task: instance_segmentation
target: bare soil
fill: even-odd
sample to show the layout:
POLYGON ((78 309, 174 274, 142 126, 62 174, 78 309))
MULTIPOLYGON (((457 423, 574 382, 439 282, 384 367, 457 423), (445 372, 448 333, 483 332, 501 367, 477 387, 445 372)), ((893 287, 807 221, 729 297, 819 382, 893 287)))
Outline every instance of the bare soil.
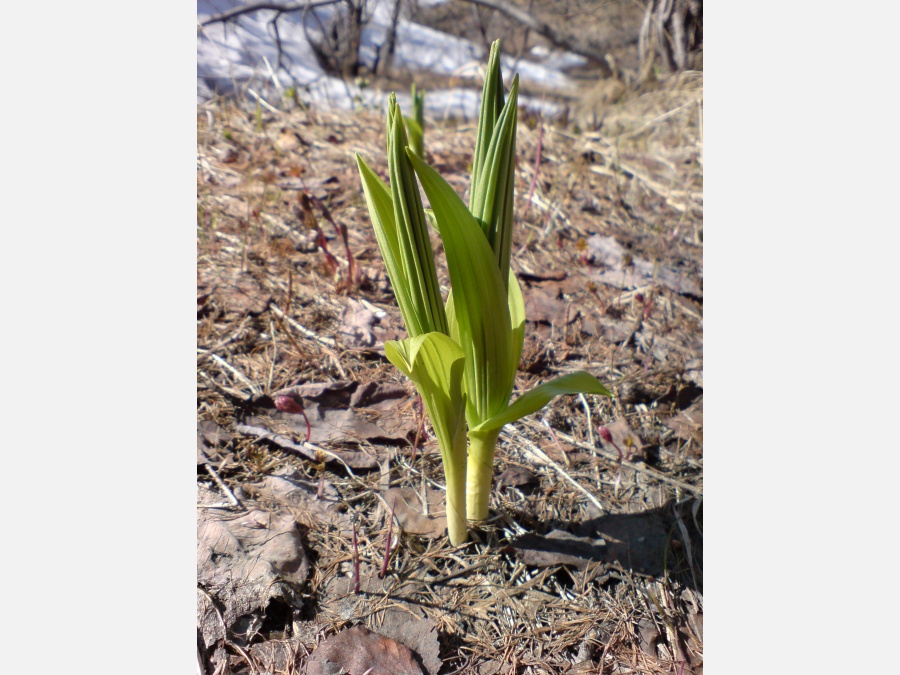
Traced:
MULTIPOLYGON (((278 113, 222 100, 204 104, 198 112, 198 659, 205 673, 383 672, 474 673, 702 673, 703 375, 702 346, 702 73, 672 74, 603 106, 601 128, 520 118, 513 266, 522 283, 529 325, 516 391, 566 372, 587 369, 614 391, 617 397, 565 397, 505 431, 498 450, 489 521, 473 525, 470 543, 453 549, 444 534, 442 463, 412 386, 384 358, 383 341, 405 335, 363 201, 354 152, 385 176, 383 117, 375 111, 329 112, 305 110, 284 100, 278 113), (307 414, 311 435, 301 414, 276 409, 278 395, 291 395, 307 414), (627 459, 598 435, 604 425, 627 459), (381 579, 389 528, 393 533, 386 575, 381 579)), ((465 199, 476 126, 426 120, 425 155, 465 199)), ((446 270, 435 235, 441 281, 447 286, 446 270)))

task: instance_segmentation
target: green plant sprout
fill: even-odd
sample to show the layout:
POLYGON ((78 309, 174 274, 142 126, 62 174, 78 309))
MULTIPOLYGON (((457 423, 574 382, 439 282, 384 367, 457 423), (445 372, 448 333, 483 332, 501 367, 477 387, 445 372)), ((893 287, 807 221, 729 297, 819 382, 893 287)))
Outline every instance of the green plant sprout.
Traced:
POLYGON ((518 281, 510 267, 514 201, 515 138, 517 119, 518 75, 513 79, 506 102, 500 70, 500 40, 492 45, 482 97, 477 138, 472 166, 471 197, 468 207, 441 176, 411 146, 395 95, 390 95, 387 116, 387 149, 390 185, 386 184, 356 155, 367 205, 378 243, 409 337, 384 343, 387 359, 412 380, 423 400, 440 448, 447 486, 447 518, 450 543, 458 546, 468 539, 467 522, 487 519, 496 444, 502 427, 542 408, 558 395, 584 393, 613 396, 593 375, 578 371, 544 383, 510 401, 524 340, 525 322, 524 301, 518 281), (429 215, 443 242, 451 284, 446 303, 441 299, 428 228, 429 215), (416 178, 430 201, 431 209, 426 217, 416 178))
POLYGON ((405 118, 409 136, 410 147, 414 153, 420 157, 424 157, 424 103, 425 91, 417 91, 415 83, 411 84, 411 92, 413 115, 405 118))

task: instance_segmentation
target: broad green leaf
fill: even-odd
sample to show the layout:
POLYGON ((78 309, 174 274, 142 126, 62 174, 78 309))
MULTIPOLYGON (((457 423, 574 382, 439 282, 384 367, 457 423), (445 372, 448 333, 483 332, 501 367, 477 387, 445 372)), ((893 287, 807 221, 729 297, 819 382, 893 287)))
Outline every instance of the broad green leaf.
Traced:
POLYGON ((420 124, 413 118, 409 116, 404 116, 404 120, 407 126, 407 129, 410 135, 415 134, 422 135, 422 128, 420 124))
POLYGON ((445 305, 445 310, 448 320, 449 336, 460 345, 461 342, 459 332, 459 328, 456 319, 455 306, 453 300, 453 293, 452 286, 448 293, 445 305))
POLYGON ((459 434, 465 434, 465 396, 463 392, 464 358, 463 350, 451 339, 442 333, 432 332, 400 341, 385 341, 385 354, 392 363, 413 381, 421 395, 439 443, 442 453, 447 452, 458 445, 459 434))
POLYGON ((466 397, 463 392, 464 354, 458 345, 442 333, 432 332, 420 336, 385 343, 385 352, 390 361, 413 381, 422 398, 436 436, 441 453, 447 488, 446 498, 448 530, 452 545, 461 545, 467 539, 466 487, 467 477, 467 444, 465 419, 466 397))
POLYGON ((404 116, 404 120, 406 124, 409 137, 409 146, 418 154, 424 154, 424 130, 422 125, 412 117, 404 116))
POLYGON ((426 208, 425 213, 430 225, 437 231, 438 227, 437 222, 432 209, 430 208, 426 208))
POLYGON ((508 302, 511 324, 511 333, 510 368, 512 376, 509 383, 509 393, 506 400, 511 395, 514 384, 515 374, 518 368, 524 342, 526 319, 524 301, 520 285, 512 269, 509 269, 508 302))
POLYGON ((507 293, 492 251, 477 222, 457 194, 436 171, 410 151, 410 159, 433 209, 444 246, 453 292, 452 307, 456 322, 456 335, 466 357, 466 391, 468 398, 467 416, 471 424, 480 422, 502 411, 507 406, 509 395, 506 385, 515 374, 510 372, 512 339, 507 293))
POLYGON ((484 422, 470 429, 470 433, 481 433, 502 428, 505 424, 514 422, 525 416, 541 409, 555 397, 561 395, 582 393, 609 396, 613 395, 592 375, 582 371, 565 375, 536 387, 516 399, 506 410, 484 422))

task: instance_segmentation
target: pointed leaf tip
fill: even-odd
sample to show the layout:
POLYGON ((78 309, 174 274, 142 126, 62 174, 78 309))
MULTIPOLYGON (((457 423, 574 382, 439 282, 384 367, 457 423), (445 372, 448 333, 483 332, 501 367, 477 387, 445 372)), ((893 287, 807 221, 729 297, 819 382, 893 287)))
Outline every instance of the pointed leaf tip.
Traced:
POLYGON ((470 432, 479 433, 499 429, 506 424, 514 422, 542 408, 554 398, 561 395, 584 393, 602 395, 612 397, 612 393, 597 380, 597 378, 584 371, 580 371, 562 376, 538 386, 520 396, 505 410, 471 429, 470 432))

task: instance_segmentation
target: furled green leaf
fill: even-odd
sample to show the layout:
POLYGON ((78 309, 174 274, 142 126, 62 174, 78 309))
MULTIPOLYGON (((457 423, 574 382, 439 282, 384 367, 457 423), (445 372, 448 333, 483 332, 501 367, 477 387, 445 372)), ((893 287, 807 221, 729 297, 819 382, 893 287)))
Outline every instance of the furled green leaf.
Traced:
POLYGON ((480 223, 496 257, 502 278, 506 281, 509 265, 513 225, 515 158, 515 137, 517 126, 517 115, 518 75, 513 81, 508 98, 494 128, 478 178, 471 188, 470 211, 480 223))
POLYGON ((479 117, 479 124, 476 139, 476 146, 473 158, 471 185, 473 189, 470 198, 470 211, 474 213, 474 186, 479 183, 481 173, 493 134, 495 125, 504 106, 504 91, 500 67, 500 50, 501 42, 498 38, 492 43, 483 87, 479 117))
POLYGON ((411 336, 433 331, 448 332, 443 300, 440 293, 426 218, 414 172, 406 152, 408 141, 402 116, 393 93, 389 99, 388 114, 388 163, 391 182, 390 188, 394 209, 400 259, 412 309, 410 316, 403 315, 407 330, 411 336))
POLYGON ((389 188, 384 182, 365 162, 357 152, 356 158, 366 201, 378 245, 384 259, 387 272, 405 323, 408 327, 415 309, 409 295, 409 287, 403 267, 394 209, 389 188))
POLYGON ((555 397, 561 395, 582 393, 609 396, 613 396, 592 374, 581 371, 565 375, 538 386, 517 398, 506 410, 469 430, 473 433, 481 433, 501 428, 505 424, 514 422, 525 416, 541 409, 555 397))
POLYGON ((417 155, 424 156, 424 103, 425 91, 418 91, 414 82, 411 86, 412 112, 412 116, 405 118, 410 138, 410 146, 417 155))
POLYGON ((506 407, 509 397, 506 385, 514 375, 510 370, 512 361, 509 354, 513 346, 506 286, 503 282, 492 251, 478 224, 454 190, 436 171, 421 159, 409 152, 410 159, 432 206, 444 246, 453 292, 452 308, 455 316, 458 342, 465 352, 466 364, 466 391, 468 398, 467 416, 470 423, 478 423, 498 413, 506 407))
POLYGON ((426 334, 399 341, 385 341, 385 354, 389 360, 415 383, 426 407, 441 448, 452 447, 452 441, 464 426, 464 396, 462 388, 464 365, 464 352, 449 336, 436 332, 426 334))

